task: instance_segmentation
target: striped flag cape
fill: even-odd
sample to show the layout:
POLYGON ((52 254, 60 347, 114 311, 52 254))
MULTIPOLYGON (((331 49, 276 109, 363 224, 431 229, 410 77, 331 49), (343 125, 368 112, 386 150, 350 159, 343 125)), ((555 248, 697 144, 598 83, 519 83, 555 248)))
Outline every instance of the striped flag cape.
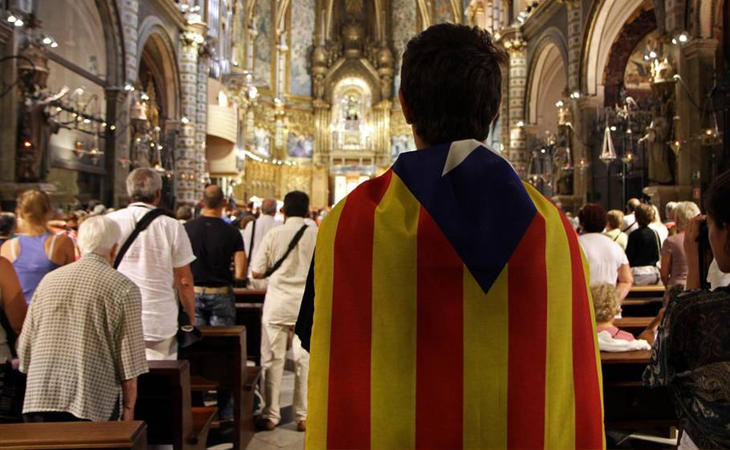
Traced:
POLYGON ((362 184, 333 209, 319 229, 314 268, 314 321, 311 340, 306 447, 310 448, 604 448, 600 367, 593 314, 584 263, 576 235, 560 211, 530 185, 522 182, 506 160, 475 140, 463 140, 401 155, 391 169, 381 176, 362 184))

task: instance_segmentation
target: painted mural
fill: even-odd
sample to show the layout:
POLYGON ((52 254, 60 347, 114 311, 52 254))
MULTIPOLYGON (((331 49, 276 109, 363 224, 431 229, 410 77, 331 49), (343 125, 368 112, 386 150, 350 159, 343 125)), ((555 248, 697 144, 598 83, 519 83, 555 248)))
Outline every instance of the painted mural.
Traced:
POLYGON ((272 1, 257 1, 256 6, 255 19, 254 21, 257 32, 254 46, 255 48, 254 72, 256 84, 261 84, 271 88, 271 51, 272 53, 271 38, 272 29, 271 24, 272 17, 271 10, 272 1))
POLYGON ((315 31, 315 0, 296 0, 291 3, 291 18, 290 47, 291 51, 290 82, 290 92, 294 95, 307 96, 311 96, 312 92, 312 86, 309 63, 309 58, 313 44, 313 39, 315 31))
POLYGON ((289 157, 296 158, 311 158, 313 153, 313 149, 314 137, 310 135, 308 136, 302 136, 292 132, 290 132, 287 141, 287 153, 289 157))
POLYGON ((434 2, 433 17, 433 24, 443 23, 448 22, 453 23, 454 21, 450 0, 437 0, 434 2))
POLYGON ((269 131, 263 128, 256 127, 254 130, 254 140, 253 144, 255 153, 264 158, 270 158, 271 154, 271 140, 269 131))
POLYGON ((393 42, 396 61, 394 83, 394 92, 398 91, 400 83, 400 74, 402 55, 406 47, 408 40, 417 34, 417 7, 416 0, 393 0, 392 19, 392 23, 398 25, 393 27, 393 42))

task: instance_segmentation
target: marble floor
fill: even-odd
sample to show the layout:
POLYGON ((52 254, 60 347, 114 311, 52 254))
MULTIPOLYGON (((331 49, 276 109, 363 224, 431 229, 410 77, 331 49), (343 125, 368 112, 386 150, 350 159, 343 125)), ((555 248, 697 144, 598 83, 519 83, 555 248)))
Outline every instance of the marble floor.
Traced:
MULTIPOLYGON (((304 433, 296 431, 296 425, 292 418, 291 407, 293 398, 294 382, 294 376, 293 372, 285 371, 282 383, 281 394, 282 422, 284 422, 271 431, 265 431, 257 432, 247 448, 249 450, 274 450, 285 449, 298 450, 304 448, 304 433)), ((232 444, 228 442, 208 447, 208 450, 227 450, 232 448, 232 444)))

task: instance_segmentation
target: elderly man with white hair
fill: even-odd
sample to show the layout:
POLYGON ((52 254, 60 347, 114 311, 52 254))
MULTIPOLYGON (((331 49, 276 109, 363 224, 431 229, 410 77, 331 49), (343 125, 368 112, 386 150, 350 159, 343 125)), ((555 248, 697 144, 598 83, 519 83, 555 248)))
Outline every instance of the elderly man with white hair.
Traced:
POLYGON ((80 260, 51 272, 43 278, 35 292, 34 300, 27 314, 19 341, 20 370, 28 375, 23 413, 26 421, 32 422, 132 420, 137 392, 137 377, 147 371, 141 321, 141 298, 139 289, 132 281, 112 268, 111 263, 115 258, 120 231, 116 222, 102 216, 95 216, 84 221, 79 230, 78 243, 82 253, 80 260))
POLYGON ((128 195, 133 202, 128 207, 106 215, 120 226, 121 233, 118 243, 121 249, 132 234, 135 228, 147 214, 153 214, 151 223, 130 244, 117 269, 132 280, 140 289, 142 296, 142 320, 147 360, 177 360, 178 302, 176 292, 190 323, 195 323, 195 295, 190 264, 195 258, 189 238, 183 225, 175 219, 162 214, 158 207, 161 197, 162 179, 155 170, 147 168, 137 168, 129 174, 126 182, 128 195))

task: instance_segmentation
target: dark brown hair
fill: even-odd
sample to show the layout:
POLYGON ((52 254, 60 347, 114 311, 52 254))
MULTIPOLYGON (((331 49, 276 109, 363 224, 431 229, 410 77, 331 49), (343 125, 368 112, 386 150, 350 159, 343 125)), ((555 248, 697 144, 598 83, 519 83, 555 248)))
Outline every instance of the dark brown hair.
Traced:
POLYGON ((578 215, 580 223, 584 231, 590 233, 598 233, 603 231, 606 226, 607 220, 606 210, 600 204, 594 203, 587 203, 581 209, 578 215))
POLYGON ((501 100, 501 74, 500 65, 507 62, 506 54, 494 45, 490 34, 482 28, 444 23, 432 26, 409 41, 403 57, 400 89, 416 133, 430 146, 470 138, 482 141, 487 138, 491 123, 496 117, 501 100))

